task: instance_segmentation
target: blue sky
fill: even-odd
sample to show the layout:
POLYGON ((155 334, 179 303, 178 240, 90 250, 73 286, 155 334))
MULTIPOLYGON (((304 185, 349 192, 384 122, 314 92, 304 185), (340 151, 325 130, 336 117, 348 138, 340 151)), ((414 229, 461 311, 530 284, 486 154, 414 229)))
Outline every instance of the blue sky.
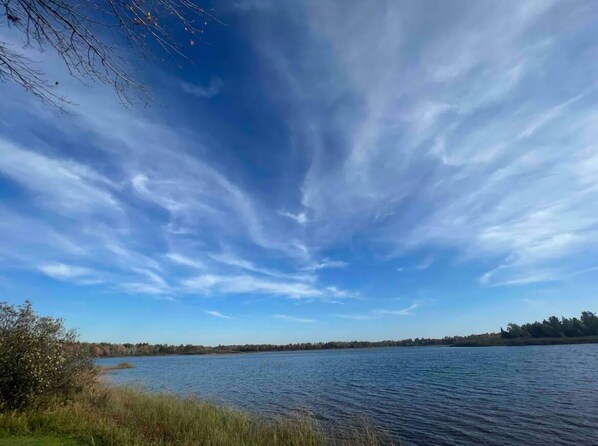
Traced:
MULTIPOLYGON (((53 54, 31 54, 75 104, 70 114, 62 114, 4 82, 0 104, 0 299, 15 303, 30 299, 39 312, 62 317, 87 340, 119 342, 237 343, 396 339, 495 331, 509 323, 598 309, 598 3, 589 1, 433 2, 240 1, 213 3, 225 26, 209 24, 204 41, 191 49, 192 64, 140 63, 140 74, 164 106, 124 108, 107 86, 87 86, 67 77, 53 54)), ((2 40, 20 46, 19 36, 6 33, 2 40)))

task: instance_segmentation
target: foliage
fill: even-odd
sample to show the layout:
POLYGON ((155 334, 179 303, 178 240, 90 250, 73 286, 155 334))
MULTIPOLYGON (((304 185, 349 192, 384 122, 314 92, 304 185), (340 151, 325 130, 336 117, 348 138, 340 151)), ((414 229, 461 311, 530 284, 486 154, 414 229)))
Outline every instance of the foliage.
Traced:
MULTIPOLYGON (((148 99, 146 88, 134 78, 126 57, 114 49, 121 40, 128 42, 141 59, 147 59, 156 47, 165 55, 184 55, 183 47, 194 46, 207 24, 214 17, 192 0, 159 0, 149 1, 113 0, 0 0, 0 24, 16 29, 23 38, 26 47, 32 47, 42 52, 50 48, 57 53, 70 75, 80 80, 111 84, 123 101, 131 103, 135 98, 148 99)), ((12 80, 44 101, 61 107, 67 102, 55 92, 59 82, 49 82, 33 61, 23 52, 0 40, 0 80, 12 80)))
POLYGON ((0 415, 0 437, 11 435, 50 435, 79 440, 82 445, 107 446, 160 446, 199 445, 240 446, 245 445, 260 446, 322 446, 326 445, 353 446, 371 446, 393 444, 381 438, 367 423, 337 432, 325 432, 313 419, 301 417, 269 421, 241 412, 200 402, 194 399, 184 399, 165 394, 153 395, 126 388, 107 388, 97 385, 78 395, 72 403, 53 410, 23 412, 0 415))
POLYGON ((536 322, 520 325, 509 323, 505 332, 501 327, 501 338, 506 339, 529 338, 550 338, 575 337, 598 336, 598 316, 590 311, 584 311, 579 318, 568 318, 562 317, 560 320, 557 316, 552 316, 540 322, 536 322))
POLYGON ((70 398, 94 377, 95 370, 93 360, 86 349, 76 342, 77 336, 75 331, 65 329, 62 320, 48 317, 41 317, 35 314, 29 301, 18 307, 0 302, 0 410, 20 409, 48 404, 52 400, 64 400, 70 398))
POLYGON ((394 341, 390 340, 373 342, 365 341, 339 341, 311 343, 298 343, 281 345, 271 344, 255 344, 210 346, 186 344, 176 345, 140 343, 135 344, 127 343, 122 344, 102 343, 90 343, 85 345, 94 356, 99 357, 144 356, 166 355, 173 354, 184 355, 219 354, 276 351, 316 350, 388 347, 433 346, 431 345, 448 346, 466 340, 494 337, 500 339, 499 334, 489 334, 479 335, 447 337, 441 339, 419 338, 394 341))
POLYGON ((96 357, 147 356, 175 354, 186 355, 278 351, 311 350, 341 349, 383 347, 447 346, 481 346, 571 343, 570 339, 579 339, 575 342, 595 342, 594 337, 598 336, 598 317, 592 312, 584 311, 579 319, 575 318, 570 319, 551 317, 541 323, 537 322, 520 326, 515 324, 509 324, 506 331, 501 329, 501 333, 492 333, 476 334, 465 336, 447 336, 443 338, 421 338, 398 340, 388 340, 371 342, 365 341, 339 341, 312 343, 300 343, 280 345, 270 344, 222 345, 212 347, 208 346, 187 344, 175 345, 141 343, 133 344, 89 343, 84 346, 96 357), (540 343, 541 338, 549 338, 540 343))

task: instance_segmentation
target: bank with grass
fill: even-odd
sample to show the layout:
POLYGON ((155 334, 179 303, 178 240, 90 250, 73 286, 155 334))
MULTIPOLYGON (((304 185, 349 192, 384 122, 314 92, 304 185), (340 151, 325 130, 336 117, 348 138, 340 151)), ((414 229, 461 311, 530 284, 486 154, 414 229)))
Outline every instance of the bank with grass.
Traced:
POLYGON ((335 445, 358 446, 391 444, 365 422, 357 422, 352 428, 324 428, 311 418, 301 417, 283 417, 274 420, 219 406, 205 403, 193 398, 182 398, 166 394, 151 394, 128 388, 112 388, 97 384, 76 395, 68 402, 45 408, 4 412, 0 414, 0 444, 10 446, 47 445, 130 446, 187 446, 214 445, 314 446, 335 445))
POLYGON ((388 443, 366 423, 360 422, 349 428, 321 427, 315 420, 304 417, 269 419, 233 409, 206 403, 193 398, 183 398, 166 394, 152 394, 133 389, 110 387, 102 383, 102 373, 133 367, 127 362, 103 369, 95 366, 95 359, 77 339, 76 332, 65 329, 61 320, 38 316, 29 303, 17 307, 0 303, 0 446, 72 446, 76 445, 99 446, 287 446, 354 445, 373 446, 388 443))

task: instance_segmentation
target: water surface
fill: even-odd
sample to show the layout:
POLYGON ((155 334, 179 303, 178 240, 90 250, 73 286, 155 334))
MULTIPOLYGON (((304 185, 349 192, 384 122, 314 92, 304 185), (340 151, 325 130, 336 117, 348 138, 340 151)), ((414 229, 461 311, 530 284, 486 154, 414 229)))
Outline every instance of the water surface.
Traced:
POLYGON ((409 445, 598 445, 598 345, 580 345, 474 348, 424 347, 258 353, 225 355, 113 358, 99 360, 101 366, 125 361, 135 364, 135 368, 109 373, 109 380, 116 384, 140 384, 151 391, 171 391, 237 407, 269 416, 301 410, 309 411, 324 422, 342 423, 365 415, 393 437, 409 445))

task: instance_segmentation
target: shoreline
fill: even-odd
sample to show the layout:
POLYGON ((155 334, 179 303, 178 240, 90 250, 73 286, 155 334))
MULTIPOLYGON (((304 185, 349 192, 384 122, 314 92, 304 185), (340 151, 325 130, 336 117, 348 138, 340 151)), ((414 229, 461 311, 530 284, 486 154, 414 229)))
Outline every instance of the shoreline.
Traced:
POLYGON ((564 338, 524 338, 500 340, 500 342, 467 342, 452 344, 408 345, 384 346, 347 347, 329 348, 289 349, 276 349, 261 351, 218 351, 202 353, 175 353, 123 355, 98 356, 96 360, 106 359, 146 357, 194 356, 214 356, 271 353, 284 353, 326 351, 340 351, 400 348, 428 348, 432 347, 443 348, 486 347, 514 347, 537 346, 598 344, 598 336, 586 336, 588 337, 564 338))
POLYGON ((498 343, 484 343, 466 342, 452 345, 449 347, 513 347, 536 346, 565 345, 574 345, 593 344, 598 343, 598 336, 587 336, 583 337, 568 338, 566 337, 558 338, 527 338, 503 339, 498 343))
POLYGON ((83 391, 70 404, 53 406, 47 409, 0 413, 0 444, 13 441, 16 446, 46 444, 53 446, 73 445, 141 445, 178 446, 184 444, 235 446, 239 445, 270 446, 365 446, 400 445, 400 441, 387 438, 386 434, 365 419, 349 425, 340 424, 324 425, 307 415, 283 416, 273 419, 236 408, 208 402, 192 397, 184 397, 169 393, 154 393, 129 387, 120 387, 96 382, 94 386, 83 391))

